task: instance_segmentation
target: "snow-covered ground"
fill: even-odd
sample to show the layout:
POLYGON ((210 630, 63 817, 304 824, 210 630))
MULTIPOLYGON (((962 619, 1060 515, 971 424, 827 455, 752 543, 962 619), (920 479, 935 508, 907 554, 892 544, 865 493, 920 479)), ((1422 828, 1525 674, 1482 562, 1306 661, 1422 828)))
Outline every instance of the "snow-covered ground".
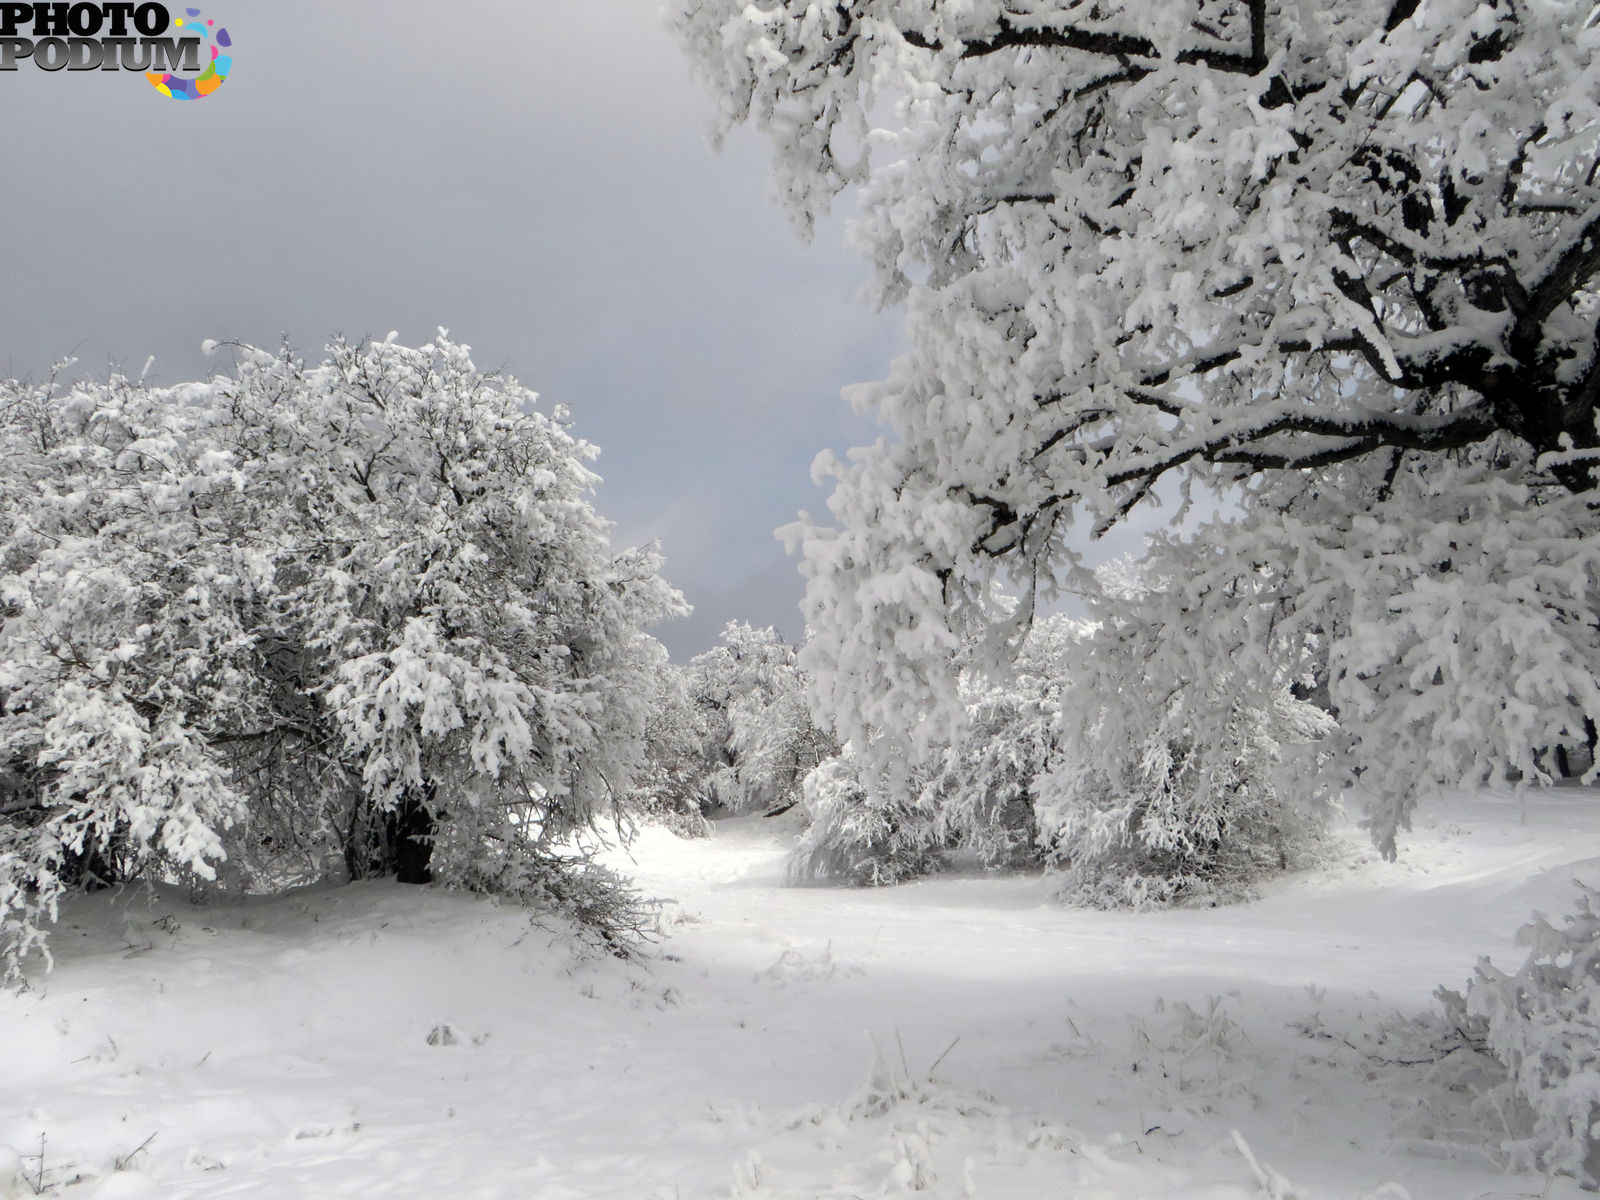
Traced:
POLYGON ((650 830, 634 844, 632 870, 648 892, 666 897, 666 939, 650 963, 574 962, 563 940, 514 909, 385 882, 205 908, 146 892, 78 899, 55 932, 56 969, 0 1001, 0 1197, 203 1197, 625 1198, 933 1196, 1067 1200, 1398 1200, 1577 1196, 1571 1181, 1504 1175, 1440 1124, 1431 1142, 1428 1088, 1362 1054, 1383 1018, 1426 1009, 1437 984, 1461 986, 1481 953, 1515 964, 1512 935, 1533 908, 1565 912, 1573 878, 1600 878, 1600 794, 1563 788, 1528 801, 1478 794, 1427 809, 1396 864, 1380 862, 1354 834, 1342 862, 1277 883, 1259 904, 1205 911, 1113 915, 1055 908, 1040 878, 955 876, 879 891, 779 888, 783 828, 758 818, 724 823, 713 840, 687 842, 650 830))

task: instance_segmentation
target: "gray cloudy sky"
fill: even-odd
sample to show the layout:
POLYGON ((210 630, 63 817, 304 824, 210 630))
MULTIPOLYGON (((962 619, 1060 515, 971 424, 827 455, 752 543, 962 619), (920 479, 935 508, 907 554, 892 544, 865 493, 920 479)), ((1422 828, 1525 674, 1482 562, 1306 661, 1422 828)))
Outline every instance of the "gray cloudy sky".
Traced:
POLYGON ((217 95, 195 103, 167 101, 133 73, 46 73, 30 66, 0 76, 9 154, 0 183, 0 375, 38 377, 67 353, 94 374, 116 361, 136 370, 152 354, 159 382, 201 377, 213 366, 198 350, 206 337, 275 345, 283 334, 310 356, 336 331, 423 343, 440 324, 472 346, 479 367, 502 367, 573 413, 575 432, 602 446, 600 507, 624 541, 661 540, 669 577, 697 608, 694 617, 658 631, 679 659, 705 648, 735 616, 798 635, 800 580, 771 530, 824 500, 808 479, 813 454, 876 436, 837 396, 844 383, 881 376, 900 345, 899 315, 875 316, 854 299, 865 270, 844 248, 838 223, 803 247, 767 194, 766 148, 746 133, 715 155, 705 143, 711 101, 662 27, 658 0, 330 0, 220 0, 201 9, 233 33, 234 73, 217 95))

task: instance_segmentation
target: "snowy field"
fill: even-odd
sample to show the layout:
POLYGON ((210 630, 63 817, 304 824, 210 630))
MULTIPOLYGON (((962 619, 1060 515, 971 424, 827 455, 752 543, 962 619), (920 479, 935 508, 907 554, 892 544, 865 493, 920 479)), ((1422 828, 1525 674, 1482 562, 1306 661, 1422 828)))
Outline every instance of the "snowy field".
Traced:
POLYGON ((561 939, 516 910, 385 881, 206 909, 142 891, 76 900, 55 933, 56 970, 0 1001, 0 1196, 545 1198, 854 1197, 901 1195, 1067 1200, 1400 1200, 1578 1196, 1571 1180, 1502 1175, 1451 1122, 1420 1069, 1385 1065, 1373 1033, 1394 1014, 1425 1010, 1438 983, 1461 987, 1480 953, 1519 963, 1511 937, 1533 908, 1565 912, 1573 877, 1600 877, 1600 812, 1594 792, 1561 789, 1529 801, 1480 795, 1425 809, 1397 864, 1379 862, 1355 833, 1338 863, 1276 883, 1262 902, 1230 909, 1129 915, 1057 909, 1038 877, 951 876, 881 891, 779 888, 784 828, 756 818, 722 823, 714 840, 684 841, 650 830, 634 844, 632 870, 648 892, 665 897, 666 938, 649 963, 575 962, 561 939))

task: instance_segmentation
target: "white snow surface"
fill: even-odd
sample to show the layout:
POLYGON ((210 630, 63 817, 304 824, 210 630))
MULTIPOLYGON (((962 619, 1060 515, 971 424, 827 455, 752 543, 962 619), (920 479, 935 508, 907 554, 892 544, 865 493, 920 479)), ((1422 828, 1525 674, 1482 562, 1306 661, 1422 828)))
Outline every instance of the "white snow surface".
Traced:
POLYGON ((1533 909, 1564 913, 1576 878, 1600 884, 1600 793, 1565 787, 1522 800, 1503 794, 1458 795, 1424 808, 1396 863, 1382 862, 1352 830, 1332 864, 1279 881, 1259 903, 1214 910, 1115 914, 1058 908, 1041 877, 957 875, 876 891, 780 887, 781 859, 793 827, 756 817, 720 823, 715 838, 688 842, 652 828, 633 843, 630 868, 647 892, 664 897, 664 940, 646 963, 576 961, 565 938, 514 907, 386 882, 195 907, 177 892, 136 890, 75 900, 54 933, 55 970, 33 972, 28 992, 0 995, 0 1197, 171 1197, 642 1198, 923 1196, 1031 1200, 1479 1200, 1580 1195, 1571 1180, 1502 1174, 1467 1136, 1416 1136, 1432 1101, 1419 1073, 1377 1064, 1357 1047, 1382 1019, 1426 1009, 1436 985, 1462 986, 1480 954, 1516 966, 1512 936, 1533 909))

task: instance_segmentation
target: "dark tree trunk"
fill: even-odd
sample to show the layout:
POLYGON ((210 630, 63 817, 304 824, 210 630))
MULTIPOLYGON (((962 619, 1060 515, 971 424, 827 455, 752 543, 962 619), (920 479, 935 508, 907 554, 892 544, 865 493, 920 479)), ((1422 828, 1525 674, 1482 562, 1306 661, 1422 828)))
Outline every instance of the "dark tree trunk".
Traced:
POLYGON ((1587 761, 1581 770, 1574 766, 1571 757, 1572 753, 1564 744, 1558 744, 1555 748, 1555 758, 1560 777, 1564 779, 1582 774, 1594 765, 1597 740, 1597 729, 1592 719, 1585 717, 1583 722, 1585 737, 1584 747, 1587 761))
POLYGON ((350 879, 357 880, 393 874, 402 883, 424 884, 432 881, 431 860, 437 820, 433 805, 437 794, 437 787, 430 783, 419 789, 408 789, 392 809, 375 813, 367 802, 361 800, 352 812, 350 826, 345 836, 344 855, 350 879))
POLYGON ((119 883, 124 882, 114 847, 92 844, 81 851, 65 857, 59 870, 59 875, 68 886, 92 892, 112 887, 119 883))
POLYGON ((431 804, 437 790, 430 783, 420 795, 409 790, 394 810, 387 815, 386 825, 387 841, 397 881, 409 884, 427 884, 433 880, 430 867, 436 823, 431 804))

